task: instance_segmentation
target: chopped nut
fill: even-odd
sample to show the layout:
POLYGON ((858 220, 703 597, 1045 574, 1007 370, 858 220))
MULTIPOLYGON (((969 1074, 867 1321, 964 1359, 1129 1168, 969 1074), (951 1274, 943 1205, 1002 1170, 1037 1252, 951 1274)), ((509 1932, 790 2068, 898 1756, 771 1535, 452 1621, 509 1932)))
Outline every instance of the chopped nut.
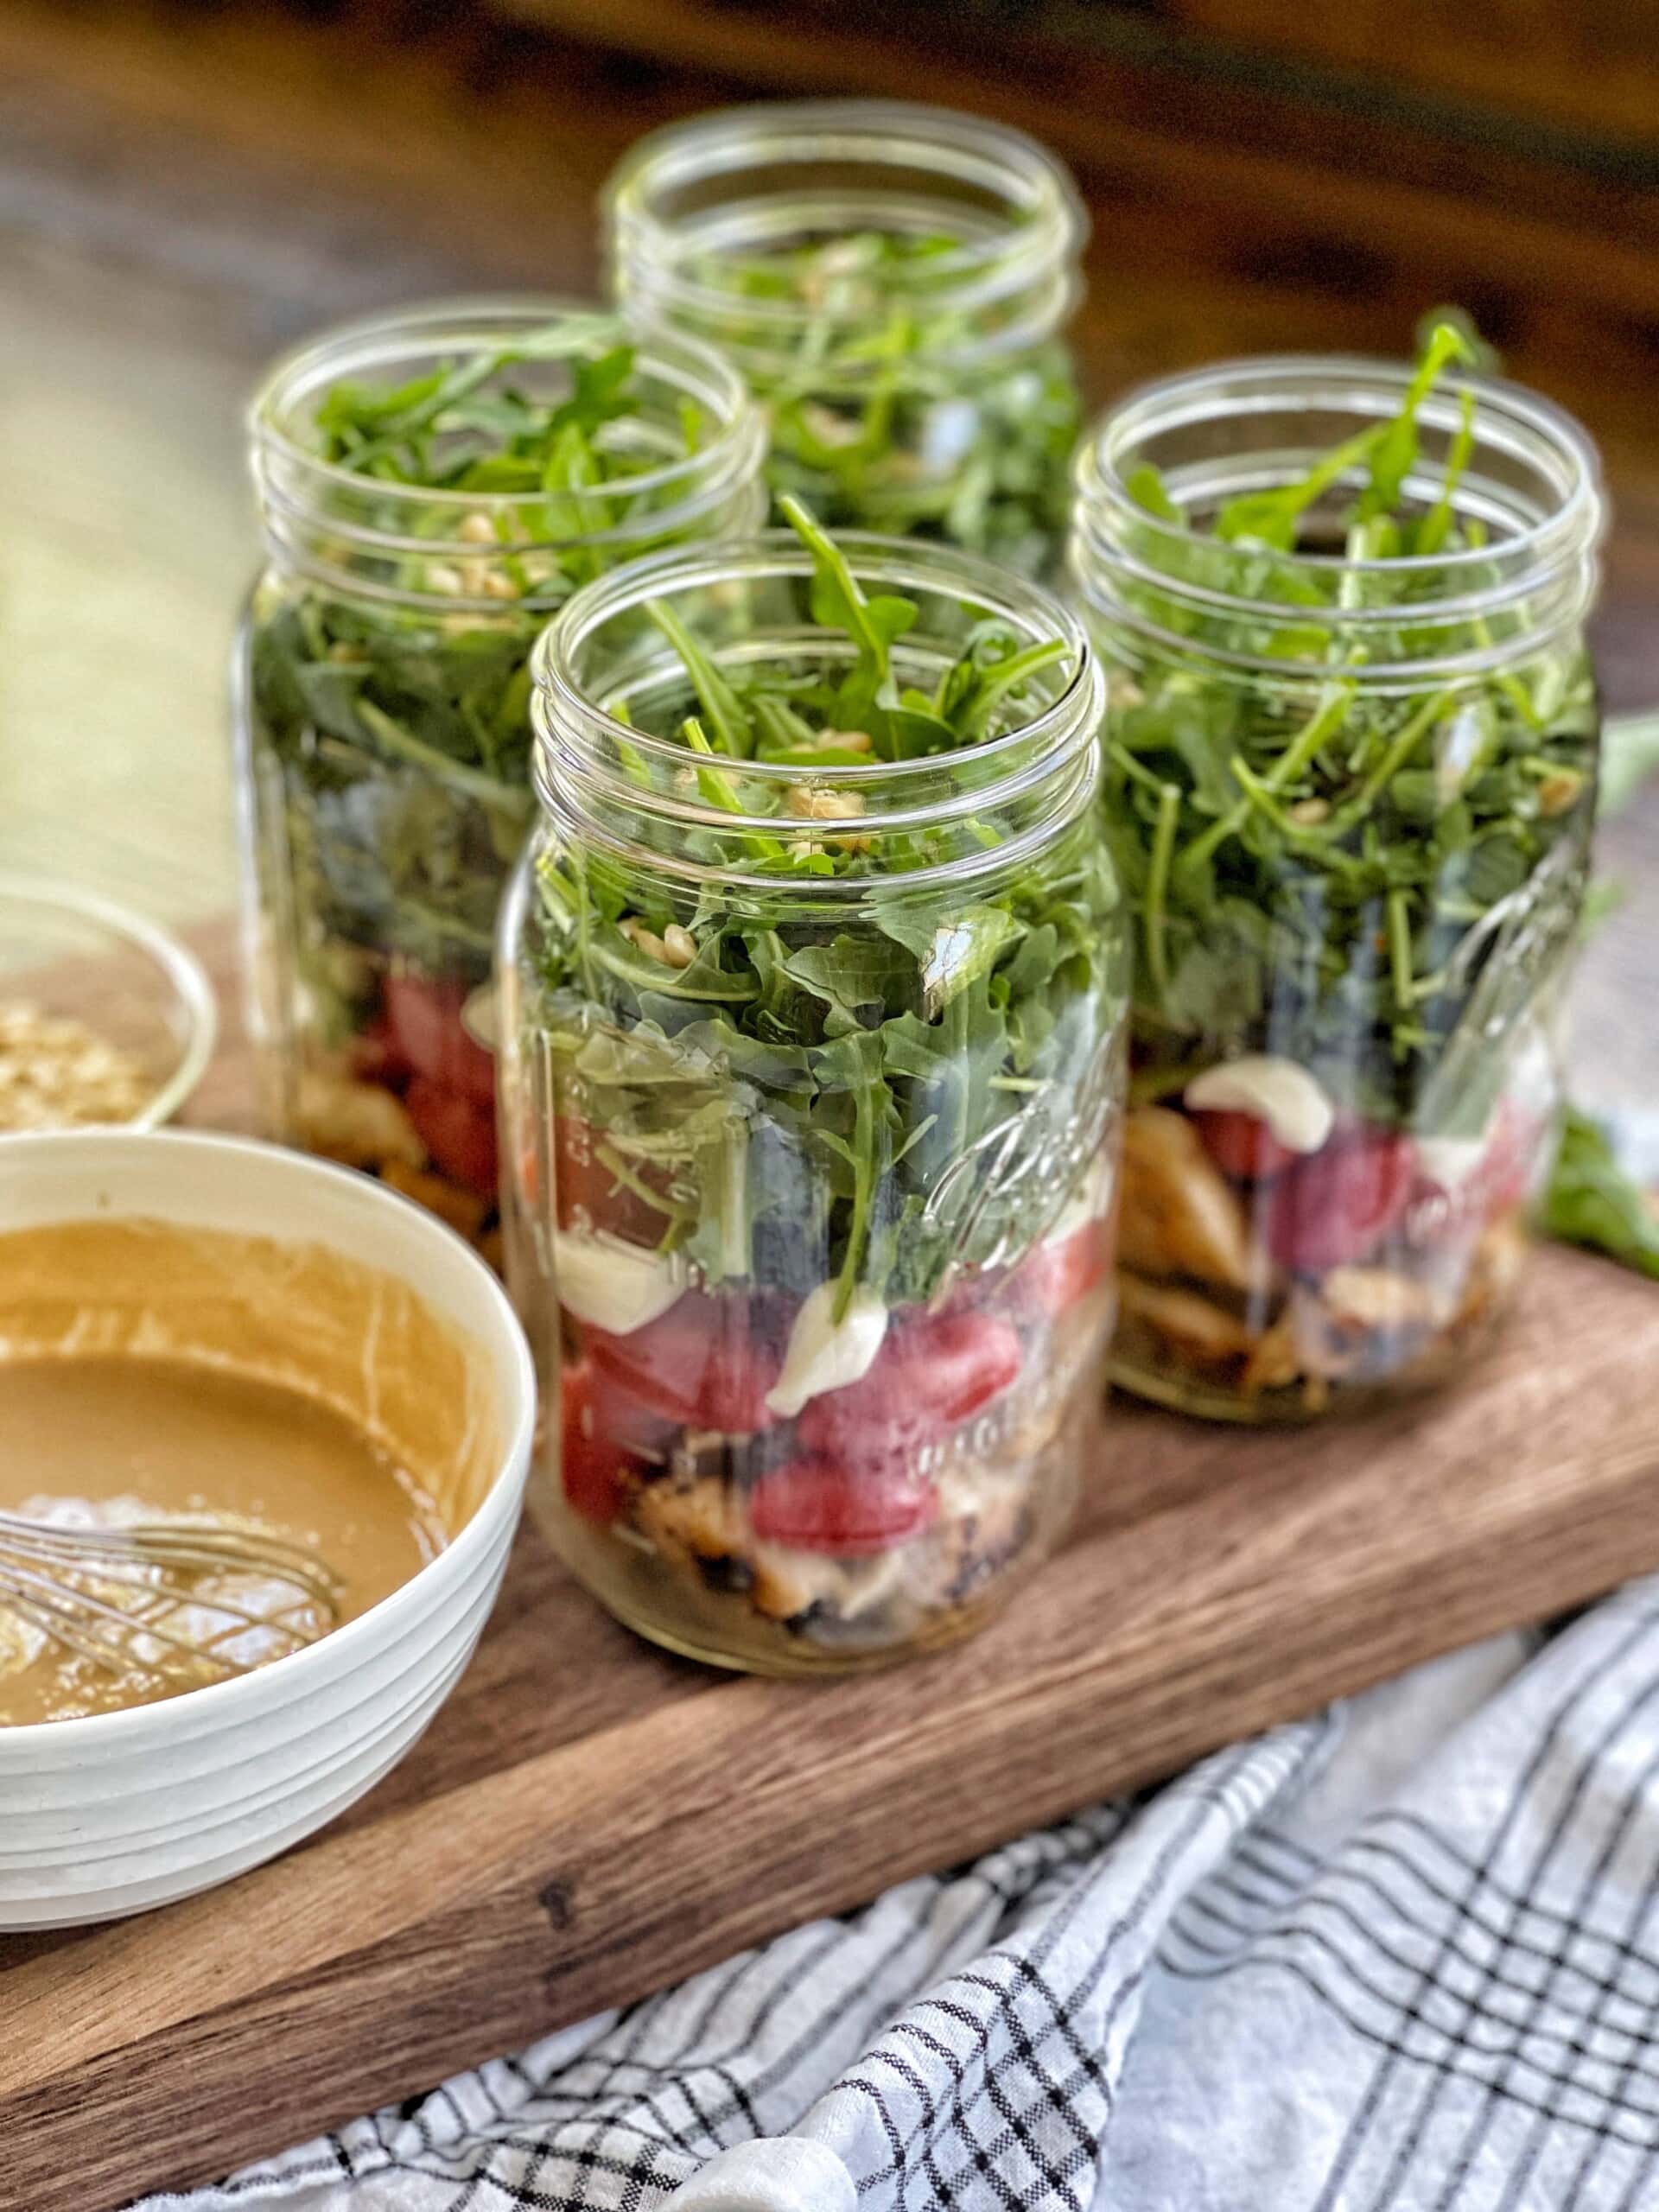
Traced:
POLYGON ((1287 810, 1288 818, 1298 825, 1309 827, 1319 825, 1328 819, 1332 810, 1330 802, 1322 797, 1313 796, 1297 802, 1287 810))
POLYGON ((430 561, 426 563, 423 573, 423 588, 428 593, 452 596, 465 596, 467 588, 461 569, 454 564, 441 561, 430 561))
POLYGON ((464 592, 468 597, 510 600, 518 598, 518 589, 512 580, 498 563, 480 556, 463 562, 457 571, 464 592))
POLYGON ((619 924, 619 931, 639 950, 664 963, 678 967, 688 963, 671 959, 664 938, 658 936, 639 917, 628 917, 619 924))
POLYGON ((156 1085, 143 1060, 75 1019, 49 1016, 32 1003, 0 1004, 0 1132, 127 1122, 139 1116, 155 1095, 156 1085))
POLYGON ((1539 813, 1548 817, 1556 817, 1568 810, 1577 801, 1585 785, 1585 777, 1580 772, 1561 768, 1541 779, 1538 791, 1539 813))
POLYGON ((1126 1117, 1119 1238, 1124 1263, 1153 1276, 1185 1274, 1232 1288, 1249 1289, 1262 1272, 1259 1262, 1254 1262, 1242 1203, 1210 1159, 1192 1124, 1183 1116, 1163 1107, 1143 1107, 1126 1117))
POLYGON ((840 822, 856 819, 865 812, 862 795, 855 792, 842 793, 801 785, 792 785, 787 791, 785 803, 788 812, 798 819, 840 822))
MULTIPOLYGON (((785 807, 790 815, 800 820, 821 822, 845 822, 857 820, 864 813, 864 798, 858 792, 839 792, 803 785, 791 785, 785 795, 785 807)), ((843 851, 869 851, 874 842, 868 836, 852 834, 837 837, 832 842, 843 851)))
POLYGON ((817 733, 803 749, 813 751, 851 751, 867 753, 872 750, 873 740, 869 733, 862 730, 844 730, 828 728, 817 733))
POLYGON ((458 528, 457 536, 461 542, 477 545, 493 545, 499 542, 495 524, 490 515, 481 511, 474 511, 464 517, 458 528))
POLYGON ((680 924, 673 923, 667 926, 662 940, 665 957, 672 966, 683 969, 691 965, 697 955, 697 944, 690 931, 680 924))

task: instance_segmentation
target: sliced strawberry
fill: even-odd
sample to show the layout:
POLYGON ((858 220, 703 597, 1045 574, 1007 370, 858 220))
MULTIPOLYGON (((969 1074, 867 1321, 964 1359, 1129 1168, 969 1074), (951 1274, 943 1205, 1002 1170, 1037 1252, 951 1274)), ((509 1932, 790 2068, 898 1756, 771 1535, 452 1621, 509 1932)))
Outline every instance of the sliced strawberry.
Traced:
POLYGON ((496 1195, 498 1164, 496 1122, 493 1108, 448 1089, 434 1078, 423 1075, 413 1078, 404 1096, 404 1107, 435 1166, 443 1174, 482 1196, 493 1198, 496 1195))
POLYGON ((1303 1157, 1268 1185, 1261 1217, 1267 1246, 1276 1262, 1292 1270, 1317 1271, 1353 1262, 1372 1252, 1400 1219, 1411 1198, 1414 1151, 1409 1138, 1396 1131, 1359 1125, 1336 1134, 1319 1153, 1303 1157))
POLYGON ((1239 1109, 1193 1109, 1190 1116, 1208 1154, 1224 1176, 1241 1181, 1264 1180, 1278 1173, 1302 1157, 1274 1137, 1267 1122, 1239 1109))
POLYGON ((798 1549, 842 1557, 868 1557, 908 1541, 925 1530, 936 1516, 938 1499, 933 1486, 895 1468, 851 1471, 830 1463, 807 1459, 792 1462, 763 1477, 752 1491, 749 1503, 750 1524, 755 1537, 798 1549))
POLYGON ((1064 1237, 1046 1239, 1033 1248, 1006 1283, 1006 1297, 1014 1310, 1056 1318, 1106 1281, 1113 1265, 1112 1224, 1109 1216, 1086 1222, 1064 1237))
POLYGON ((894 1324, 868 1372, 856 1383, 810 1400, 798 1421, 798 1433, 807 1450, 852 1468, 910 1461, 921 1448, 979 1411, 1015 1381, 1024 1360, 1020 1338, 1011 1321, 972 1309, 950 1310, 933 1317, 894 1324))
POLYGON ((585 1338, 595 1365, 626 1387, 637 1398, 673 1421, 725 1434, 749 1434, 771 1426, 775 1417, 764 1402, 781 1372, 781 1356, 770 1343, 755 1338, 751 1300, 741 1294, 689 1292, 657 1319, 623 1337, 589 1327, 585 1338))
POLYGON ((486 1109, 494 1100, 494 1057, 465 1028, 461 1011, 471 988, 460 980, 437 981, 405 969, 388 975, 383 992, 383 1022, 387 1052, 416 1074, 486 1109))
POLYGON ((607 1522, 619 1517, 632 1483, 649 1466, 641 1449, 649 1450, 655 1424, 648 1410, 632 1406, 590 1363, 567 1364, 561 1376, 561 1478, 566 1498, 575 1510, 593 1520, 607 1522))

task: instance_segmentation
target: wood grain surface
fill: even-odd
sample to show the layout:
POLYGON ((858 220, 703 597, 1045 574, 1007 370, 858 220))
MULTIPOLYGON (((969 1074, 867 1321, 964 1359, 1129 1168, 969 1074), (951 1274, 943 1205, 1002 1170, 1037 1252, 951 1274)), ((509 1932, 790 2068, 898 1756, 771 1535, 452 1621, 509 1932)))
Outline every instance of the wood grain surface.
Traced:
MULTIPOLYGON (((0 2206, 6 2212, 94 2212, 151 2187, 206 2179, 594 2011, 630 2000, 814 1916, 847 1910, 895 1880, 964 1857, 1476 1637, 1576 1604, 1659 1560, 1659 1433, 1652 1417, 1659 1307, 1651 1288, 1593 1259, 1545 1251, 1501 1345, 1458 1389, 1355 1426, 1250 1435, 1117 1406, 1103 1416, 1076 1537, 1003 1620, 960 1649, 877 1677, 806 1687, 721 1677, 651 1650, 613 1624, 571 1583, 528 1524, 478 1658, 426 1737, 394 1775, 316 1840, 219 1891, 127 1923, 0 1942, 0 2206)), ((194 1112, 243 1121, 248 1070, 233 1039, 194 1112)))

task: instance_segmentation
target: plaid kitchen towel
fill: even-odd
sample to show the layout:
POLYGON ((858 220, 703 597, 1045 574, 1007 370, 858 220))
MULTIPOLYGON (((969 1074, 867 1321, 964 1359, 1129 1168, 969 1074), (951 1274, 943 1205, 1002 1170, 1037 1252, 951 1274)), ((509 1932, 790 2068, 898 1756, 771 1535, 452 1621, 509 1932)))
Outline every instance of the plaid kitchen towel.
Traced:
POLYGON ((1506 1637, 1420 1669, 1316 1720, 1223 1753, 1157 1794, 1101 1808, 951 1873, 902 1885, 860 1913, 804 1928, 626 2012, 601 2017, 202 2193, 146 2199, 145 2212, 650 2212, 671 2201, 683 2212, 1633 2212, 1659 2199, 1659 1581, 1635 1585, 1548 1643, 1506 1637))

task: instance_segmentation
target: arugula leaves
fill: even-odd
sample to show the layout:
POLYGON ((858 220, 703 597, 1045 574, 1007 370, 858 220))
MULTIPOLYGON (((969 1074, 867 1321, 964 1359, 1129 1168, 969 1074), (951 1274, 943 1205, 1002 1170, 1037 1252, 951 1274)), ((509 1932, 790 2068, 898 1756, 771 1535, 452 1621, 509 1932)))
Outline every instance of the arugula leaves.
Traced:
POLYGON ((1069 353, 1055 341, 974 362, 963 359, 987 337, 983 308, 969 315, 930 297, 930 267, 963 242, 954 236, 867 231, 740 262, 709 255, 693 266, 697 283, 726 295, 721 313, 696 318, 696 332, 734 357, 772 417, 770 476, 775 493, 804 499, 830 529, 857 528, 953 542, 1029 575, 1049 569, 1065 528, 1070 459, 1080 426, 1080 404, 1069 353), (781 302, 802 311, 785 340, 765 310, 781 302))
POLYGON ((1154 469, 1140 468, 1128 487, 1147 521, 1127 608, 1160 634, 1144 644, 1130 628, 1103 639, 1118 665, 1102 798, 1109 840, 1139 918, 1137 1034, 1152 1087, 1235 1051, 1268 1047, 1303 1062, 1368 1119, 1414 1128, 1448 1054, 1501 1054, 1510 1022, 1545 985, 1566 951, 1582 892, 1594 791, 1598 707, 1589 663, 1580 640, 1529 645, 1524 610, 1489 620, 1440 609, 1434 556, 1483 550, 1482 526, 1458 511, 1457 483, 1473 448, 1473 398, 1468 393, 1427 493, 1419 412, 1449 370, 1473 359, 1461 329, 1435 326, 1396 415, 1331 449, 1294 481, 1231 499, 1211 519, 1186 514, 1154 469), (1464 652, 1489 658, 1490 670, 1426 685, 1365 682, 1368 670, 1464 652))
MULTIPOLYGON (((981 821, 886 828, 818 769, 951 757, 969 772, 976 747, 1032 721, 1065 683, 1064 645, 1032 646, 960 607, 956 654, 926 686, 912 680, 936 646, 912 645, 921 610, 909 599, 866 593, 842 550, 797 501, 785 511, 813 562, 804 610, 823 634, 823 652, 777 663, 721 652, 666 603, 650 610, 701 713, 688 715, 654 676, 647 686, 652 734, 683 746, 696 790, 715 815, 746 826, 706 832, 704 887, 690 913, 663 868, 593 858, 556 825, 538 848, 528 1015, 545 1042, 554 1111, 597 1128, 618 1159, 667 1164, 681 1210, 661 1227, 664 1249, 683 1249, 712 1287, 739 1275, 802 1296, 826 1279, 838 1283, 840 1311, 861 1285, 896 1304, 938 1298, 962 1273, 1014 1261, 1046 1230, 1102 1141, 1114 1083, 1126 951, 1116 880, 1092 811, 1058 829, 1046 850, 1009 869, 986 859, 1009 830, 992 804, 981 821), (906 881, 956 858, 974 861, 971 878, 906 881), (696 957, 677 967, 665 933, 676 924, 690 931, 696 957), (800 779, 756 772, 800 755, 800 779), (863 888, 826 899, 827 878, 855 880, 863 888)), ((649 847, 660 832, 648 807, 630 821, 629 842, 649 847)), ((734 646, 749 635, 741 610, 730 620, 734 646)))
POLYGON ((262 792, 261 863, 276 911, 292 909, 303 977, 324 1030, 340 1033, 372 1010, 362 961, 340 955, 398 956, 429 972, 478 982, 488 974, 493 912, 531 819, 529 652, 550 609, 616 560, 672 539, 673 527, 621 547, 591 543, 594 533, 652 511, 662 493, 632 491, 632 480, 699 450, 707 430, 695 406, 670 419, 645 402, 634 349, 609 315, 574 315, 509 347, 454 357, 398 384, 337 381, 315 402, 309 437, 320 458, 352 474, 339 499, 339 534, 326 514, 308 520, 322 563, 272 570, 255 592, 245 633, 252 739, 262 792), (550 391, 548 365, 564 371, 550 391))

